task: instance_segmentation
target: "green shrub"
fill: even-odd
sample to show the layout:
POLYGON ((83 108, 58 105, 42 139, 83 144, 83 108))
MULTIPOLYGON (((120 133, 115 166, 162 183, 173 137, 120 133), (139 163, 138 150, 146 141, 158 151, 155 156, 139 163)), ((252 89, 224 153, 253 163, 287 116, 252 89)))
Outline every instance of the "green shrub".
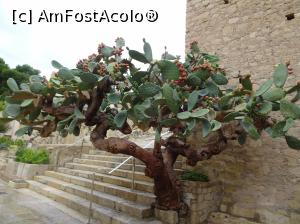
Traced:
POLYGON ((5 108, 5 102, 4 101, 0 101, 0 111, 3 111, 5 108))
POLYGON ((49 164, 49 156, 48 152, 44 149, 35 149, 23 148, 19 148, 16 153, 16 161, 19 162, 33 164, 49 164))
POLYGON ((208 176, 204 174, 200 173, 196 171, 191 170, 188 170, 184 171, 181 177, 182 180, 195 181, 208 182, 209 180, 208 176))
POLYGON ((4 137, 0 137, 0 148, 4 149, 4 148, 8 149, 11 145, 16 145, 19 149, 20 147, 24 147, 26 146, 26 142, 22 140, 18 139, 19 140, 13 140, 9 137, 2 136, 4 137))

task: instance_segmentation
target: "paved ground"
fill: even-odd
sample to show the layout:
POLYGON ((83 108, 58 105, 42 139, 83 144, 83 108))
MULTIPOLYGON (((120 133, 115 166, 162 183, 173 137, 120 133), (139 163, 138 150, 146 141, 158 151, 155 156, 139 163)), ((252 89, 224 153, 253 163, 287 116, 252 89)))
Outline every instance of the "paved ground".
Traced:
POLYGON ((84 224, 88 222, 86 218, 71 210, 66 207, 59 204, 58 203, 27 189, 22 189, 16 190, 8 187, 6 183, 0 180, 0 224, 84 224))

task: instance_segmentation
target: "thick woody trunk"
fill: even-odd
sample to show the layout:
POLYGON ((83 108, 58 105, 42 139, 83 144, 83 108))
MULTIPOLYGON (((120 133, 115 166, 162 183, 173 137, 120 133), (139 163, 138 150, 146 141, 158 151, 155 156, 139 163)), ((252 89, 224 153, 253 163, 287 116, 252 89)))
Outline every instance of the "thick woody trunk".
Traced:
POLYGON ((155 206, 161 209, 170 210, 180 210, 183 206, 181 190, 179 182, 177 179, 173 169, 173 165, 176 160, 177 156, 170 151, 166 153, 164 152, 162 157, 158 158, 154 155, 152 151, 146 150, 140 147, 134 143, 124 139, 112 137, 110 138, 105 138, 107 130, 109 126, 108 122, 103 121, 101 124, 97 125, 91 134, 91 140, 93 144, 97 149, 106 151, 115 154, 119 153, 129 155, 134 157, 140 160, 145 163, 146 167, 145 172, 146 176, 148 176, 154 179, 154 194, 157 196, 155 206))
MULTIPOLYGON (((148 176, 154 179, 154 193, 156 196, 156 200, 155 207, 166 210, 175 210, 179 211, 181 215, 186 215, 188 210, 187 206, 183 201, 183 195, 180 182, 177 177, 173 167, 178 155, 181 155, 187 158, 187 163, 190 165, 195 165, 198 161, 208 159, 213 155, 218 154, 226 147, 226 139, 221 137, 217 143, 204 147, 200 152, 189 147, 190 146, 174 137, 170 137, 165 141, 160 142, 164 146, 159 154, 144 149, 132 142, 124 139, 114 137, 106 138, 106 133, 109 128, 109 121, 104 118, 101 123, 95 127, 91 134, 91 140, 93 144, 97 149, 106 151, 115 154, 121 153, 132 156, 144 162, 146 166, 145 173, 148 176)), ((126 123, 121 131, 128 134, 132 131, 126 123)))

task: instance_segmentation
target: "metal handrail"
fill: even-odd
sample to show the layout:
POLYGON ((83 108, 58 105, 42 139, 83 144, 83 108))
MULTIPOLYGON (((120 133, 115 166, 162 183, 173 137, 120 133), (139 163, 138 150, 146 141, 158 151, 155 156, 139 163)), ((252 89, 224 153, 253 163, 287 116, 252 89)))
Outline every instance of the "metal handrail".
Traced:
MULTIPOLYGON (((122 162, 110 171, 109 170, 108 174, 112 174, 113 172, 117 170, 128 161, 131 159, 133 160, 132 163, 132 183, 131 187, 133 191, 135 187, 135 165, 136 165, 135 161, 135 157, 131 156, 130 156, 127 158, 122 162)), ((147 148, 149 146, 153 143, 154 139, 150 141, 150 142, 143 146, 143 148, 147 148)), ((170 133, 168 132, 170 131, 168 131, 164 133, 160 136, 162 137, 170 133)))
MULTIPOLYGON (((110 174, 114 172, 114 171, 118 169, 128 161, 133 158, 135 157, 132 156, 130 156, 127 158, 117 166, 107 173, 110 174)), ((147 144, 142 147, 145 148, 149 146, 153 143, 154 139, 147 144)), ((164 133, 161 135, 161 137, 164 136, 170 132, 168 131, 164 133)))
MULTIPOLYGON (((84 140, 85 136, 86 137, 88 136, 86 135, 76 141, 74 143, 70 144, 63 149, 69 148, 76 145, 81 142, 81 147, 80 156, 81 158, 83 148, 84 140)), ((58 151, 56 160, 55 164, 55 168, 54 168, 57 172, 58 166, 58 160, 59 162, 60 152, 62 151, 58 151)))

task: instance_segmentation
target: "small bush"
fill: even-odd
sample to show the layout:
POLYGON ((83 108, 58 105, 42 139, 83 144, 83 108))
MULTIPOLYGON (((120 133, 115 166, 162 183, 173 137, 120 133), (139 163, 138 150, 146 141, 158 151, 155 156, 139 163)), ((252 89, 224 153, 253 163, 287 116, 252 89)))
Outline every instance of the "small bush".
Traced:
POLYGON ((19 148, 16 153, 16 161, 19 162, 31 164, 49 164, 49 156, 48 152, 44 149, 35 149, 23 148, 19 148))
POLYGON ((11 138, 3 136, 4 137, 0 137, 0 148, 4 149, 8 149, 11 145, 15 145, 19 148, 21 147, 25 147, 26 143, 25 141, 21 140, 12 140, 11 138))
POLYGON ((200 173, 196 171, 191 170, 188 170, 184 171, 181 177, 182 180, 195 181, 208 182, 209 180, 208 176, 204 174, 200 173))

